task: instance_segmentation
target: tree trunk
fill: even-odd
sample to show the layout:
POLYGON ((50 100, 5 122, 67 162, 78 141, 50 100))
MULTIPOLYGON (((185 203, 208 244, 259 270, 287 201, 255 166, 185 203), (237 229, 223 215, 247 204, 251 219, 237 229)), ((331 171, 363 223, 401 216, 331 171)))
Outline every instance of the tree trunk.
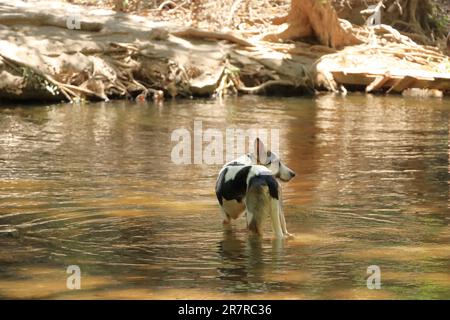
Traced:
POLYGON ((328 1, 318 0, 292 0, 290 10, 287 16, 273 19, 274 24, 288 23, 288 28, 283 32, 276 34, 271 34, 264 37, 266 41, 293 40, 311 38, 323 45, 334 48, 338 48, 359 43, 359 40, 348 31, 344 29, 339 20, 336 12, 328 1))
POLYGON ((125 1, 123 0, 114 0, 114 10, 116 11, 120 11, 120 12, 124 11, 125 7, 125 1))

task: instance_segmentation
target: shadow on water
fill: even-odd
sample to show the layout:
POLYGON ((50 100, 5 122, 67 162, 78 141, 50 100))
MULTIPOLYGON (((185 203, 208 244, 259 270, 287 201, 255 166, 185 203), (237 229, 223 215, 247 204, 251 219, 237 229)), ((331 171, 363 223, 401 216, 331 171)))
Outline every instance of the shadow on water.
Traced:
POLYGON ((359 299, 382 298, 450 298, 449 157, 449 100, 416 100, 397 97, 350 96, 345 98, 326 95, 312 99, 290 98, 285 99, 248 97, 227 100, 224 105, 213 101, 187 101, 168 103, 161 108, 151 104, 137 105, 126 102, 36 107, 22 106, 1 107, 0 113, 0 298, 175 298, 250 298, 348 298, 359 299), (266 223, 264 239, 250 237, 245 230, 245 220, 236 221, 232 229, 223 231, 214 193, 215 178, 221 165, 175 165, 169 157, 174 143, 170 138, 174 129, 185 128, 192 132, 194 120, 202 120, 204 129, 215 128, 223 132, 228 128, 275 128, 280 130, 280 153, 283 159, 297 174, 296 178, 283 186, 284 207, 289 231, 295 234, 295 238, 280 242, 270 239, 270 226, 266 223), (77 264, 82 270, 82 290, 66 289, 66 267, 77 264), (381 267, 382 290, 370 290, 366 288, 367 268, 370 264, 381 267))

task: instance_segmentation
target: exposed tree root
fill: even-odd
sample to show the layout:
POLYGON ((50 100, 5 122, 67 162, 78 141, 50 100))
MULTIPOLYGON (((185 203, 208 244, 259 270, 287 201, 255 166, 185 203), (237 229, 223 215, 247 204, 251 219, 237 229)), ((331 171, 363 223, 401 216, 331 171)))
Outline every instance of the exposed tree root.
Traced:
MULTIPOLYGON (((439 13, 443 11, 429 0, 383 0, 384 9, 382 13, 382 23, 392 26, 402 32, 419 35, 422 39, 427 41, 422 43, 426 43, 435 40, 444 36, 447 31, 439 25, 439 20, 443 19, 443 13, 439 13)), ((350 0, 346 1, 336 0, 331 1, 338 12, 339 16, 350 21, 355 24, 363 25, 368 16, 360 13, 365 11, 369 5, 376 5, 381 0, 350 0)))
POLYGON ((286 80, 270 80, 258 86, 252 87, 247 87, 243 85, 239 85, 237 89, 241 92, 248 94, 256 94, 254 95, 262 94, 266 94, 271 88, 279 86, 295 87, 295 85, 292 81, 286 80))

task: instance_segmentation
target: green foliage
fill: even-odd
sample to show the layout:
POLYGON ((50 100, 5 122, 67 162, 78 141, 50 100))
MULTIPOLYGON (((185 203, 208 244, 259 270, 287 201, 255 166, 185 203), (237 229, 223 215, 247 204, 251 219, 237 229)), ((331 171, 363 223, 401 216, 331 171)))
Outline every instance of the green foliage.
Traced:
POLYGON ((28 67, 21 67, 20 69, 23 77, 27 84, 28 85, 37 90, 46 90, 55 96, 60 94, 59 88, 55 85, 49 82, 46 78, 41 75, 37 73, 32 69, 28 67))
POLYGON ((428 17, 432 25, 432 28, 437 31, 438 35, 446 35, 448 31, 447 30, 448 27, 450 23, 450 19, 446 12, 441 9, 437 4, 433 4, 432 11, 431 9, 432 12, 428 17))
POLYGON ((446 60, 439 64, 440 65, 435 66, 434 70, 435 72, 446 73, 450 73, 450 60, 448 57, 446 60))

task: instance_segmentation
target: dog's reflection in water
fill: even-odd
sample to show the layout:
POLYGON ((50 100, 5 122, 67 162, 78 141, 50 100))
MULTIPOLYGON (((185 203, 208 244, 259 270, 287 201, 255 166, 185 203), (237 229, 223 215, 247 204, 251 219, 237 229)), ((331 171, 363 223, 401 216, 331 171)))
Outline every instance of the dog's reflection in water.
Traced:
POLYGON ((244 231, 238 231, 233 228, 226 228, 223 232, 223 238, 218 245, 218 252, 222 260, 222 266, 218 268, 218 279, 236 282, 235 284, 239 284, 242 290, 264 283, 264 275, 283 261, 284 251, 284 240, 275 238, 271 240, 264 239, 257 235, 253 235, 244 231))

